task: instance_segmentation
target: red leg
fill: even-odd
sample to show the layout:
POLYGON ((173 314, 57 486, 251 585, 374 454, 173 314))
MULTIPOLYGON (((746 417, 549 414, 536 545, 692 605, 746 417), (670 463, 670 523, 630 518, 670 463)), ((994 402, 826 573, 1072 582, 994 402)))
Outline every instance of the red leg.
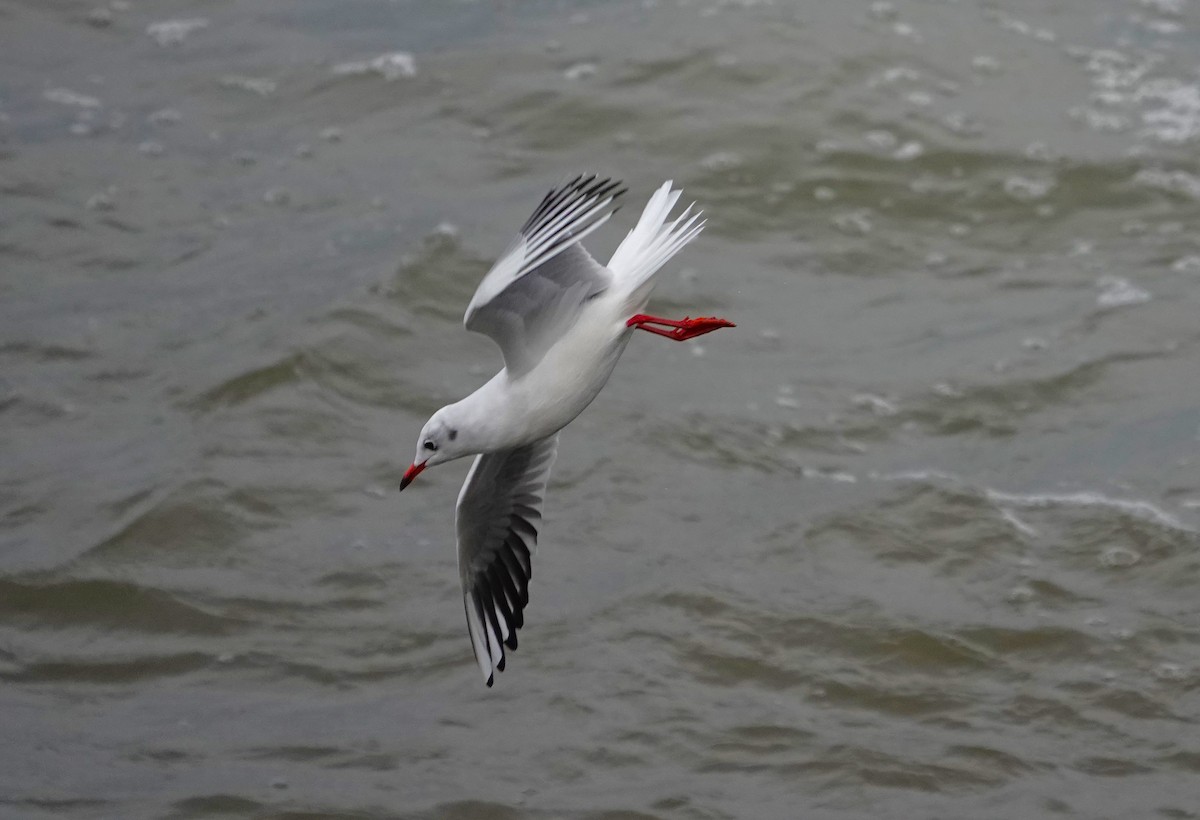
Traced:
POLYGON ((678 341, 684 341, 726 327, 736 327, 734 323, 715 317, 699 317, 694 319, 687 317, 681 320, 674 320, 638 313, 627 321, 627 326, 640 329, 678 341), (655 327, 651 325, 661 325, 672 329, 668 330, 663 327, 655 327))

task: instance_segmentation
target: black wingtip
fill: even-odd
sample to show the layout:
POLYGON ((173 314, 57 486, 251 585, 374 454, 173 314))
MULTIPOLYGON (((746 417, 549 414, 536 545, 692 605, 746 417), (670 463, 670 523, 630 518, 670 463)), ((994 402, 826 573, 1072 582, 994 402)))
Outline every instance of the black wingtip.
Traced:
POLYGON ((494 676, 489 675, 489 676, 486 682, 486 686, 489 688, 493 687, 494 680, 494 676))

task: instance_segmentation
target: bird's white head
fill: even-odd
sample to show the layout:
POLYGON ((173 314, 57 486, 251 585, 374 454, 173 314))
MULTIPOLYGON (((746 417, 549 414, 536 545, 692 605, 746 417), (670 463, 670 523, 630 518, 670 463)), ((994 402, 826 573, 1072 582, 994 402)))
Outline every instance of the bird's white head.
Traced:
POLYGON ((450 461, 472 453, 460 429, 461 423, 457 416, 455 404, 439 409, 426 423, 422 429, 418 442, 416 455, 412 464, 406 471, 400 483, 400 490, 405 489, 425 468, 450 461))

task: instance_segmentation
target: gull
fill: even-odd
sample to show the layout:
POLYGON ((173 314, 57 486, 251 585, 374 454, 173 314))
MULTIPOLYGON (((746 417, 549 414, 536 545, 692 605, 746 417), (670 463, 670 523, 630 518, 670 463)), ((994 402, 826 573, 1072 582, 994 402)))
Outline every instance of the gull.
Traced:
POLYGON ((518 629, 522 627, 546 487, 557 449, 558 433, 590 404, 607 381, 635 328, 680 342, 734 324, 715 317, 668 319, 644 314, 657 271, 704 228, 701 212, 691 213, 695 203, 672 221, 667 220, 681 194, 668 180, 651 197, 637 223, 603 267, 579 243, 615 214, 614 202, 625 192, 619 181, 581 175, 548 193, 477 288, 464 314, 465 329, 489 336, 500 349, 505 367, 474 393, 435 412, 420 432, 416 456, 399 484, 402 491, 426 468, 466 456, 476 456, 457 500, 456 525, 459 570, 469 636, 479 668, 488 687, 505 667, 505 648, 516 650, 518 629))

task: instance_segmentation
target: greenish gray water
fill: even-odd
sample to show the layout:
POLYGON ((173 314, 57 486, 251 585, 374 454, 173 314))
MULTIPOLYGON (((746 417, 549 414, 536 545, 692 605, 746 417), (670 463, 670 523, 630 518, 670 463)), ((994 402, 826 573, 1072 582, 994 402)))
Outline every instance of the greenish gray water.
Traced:
POLYGON ((314 2, 84 4, 27 0, 0 7, 0 816, 23 818, 1200 817, 1200 158, 1200 10, 1189 0, 797 2, 314 2), (402 497, 394 490, 427 413, 474 388, 499 365, 489 341, 463 332, 459 317, 478 280, 547 187, 578 169, 624 177, 630 203, 588 246, 605 259, 660 181, 674 177, 709 213, 709 229, 662 274, 655 304, 665 312, 729 315, 740 327, 684 345, 636 337, 600 399, 564 433, 520 647, 491 691, 481 687, 462 620, 451 515, 466 463, 431 470, 402 497))

